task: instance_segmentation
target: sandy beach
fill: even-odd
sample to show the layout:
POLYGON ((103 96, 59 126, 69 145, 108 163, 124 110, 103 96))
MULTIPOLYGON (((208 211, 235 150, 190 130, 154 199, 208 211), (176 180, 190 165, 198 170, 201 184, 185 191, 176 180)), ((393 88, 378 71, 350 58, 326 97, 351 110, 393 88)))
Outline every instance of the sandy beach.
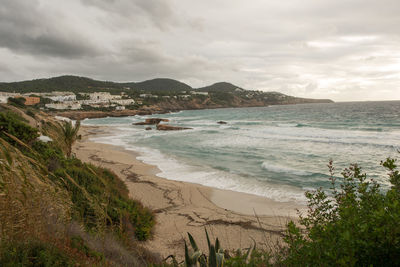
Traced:
POLYGON ((83 161, 111 169, 125 182, 133 199, 140 200, 144 205, 152 209, 157 217, 152 239, 142 244, 146 247, 158 252, 164 257, 174 254, 182 258, 184 251, 184 241, 187 237, 187 231, 192 234, 200 247, 205 250, 206 246, 204 227, 208 230, 212 238, 218 237, 224 249, 233 250, 240 248, 247 248, 256 242, 258 247, 267 247, 279 241, 282 235, 286 222, 291 219, 296 220, 296 209, 304 210, 304 206, 293 203, 276 202, 270 199, 242 193, 212 188, 190 183, 169 180, 155 176, 159 171, 157 167, 146 164, 136 159, 139 155, 135 152, 116 146, 96 143, 90 140, 91 137, 108 134, 109 128, 94 126, 82 126, 80 132, 83 138, 74 145, 74 154, 83 161))

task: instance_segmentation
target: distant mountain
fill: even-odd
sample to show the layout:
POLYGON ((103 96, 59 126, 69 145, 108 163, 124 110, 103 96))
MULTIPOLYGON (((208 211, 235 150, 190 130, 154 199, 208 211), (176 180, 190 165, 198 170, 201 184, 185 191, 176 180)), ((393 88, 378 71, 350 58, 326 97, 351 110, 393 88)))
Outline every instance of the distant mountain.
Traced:
POLYGON ((154 79, 141 82, 135 83, 127 83, 124 85, 129 86, 130 86, 136 89, 153 92, 172 91, 189 91, 193 89, 192 87, 184 83, 180 82, 176 80, 164 78, 158 78, 154 79))
POLYGON ((227 82, 220 82, 212 84, 212 85, 200 88, 197 88, 197 90, 207 92, 233 92, 237 89, 245 91, 244 90, 244 89, 227 82))
POLYGON ((136 83, 136 82, 119 83, 115 82, 95 80, 85 77, 67 75, 45 79, 39 79, 26 81, 6 83, 0 83, 0 91, 25 93, 32 92, 70 91, 77 93, 80 92, 86 92, 107 91, 116 93, 132 89, 137 90, 141 90, 150 92, 171 91, 179 91, 192 90, 192 87, 176 80, 163 78, 154 79, 136 83))
POLYGON ((32 92, 44 92, 61 91, 84 92, 92 92, 97 91, 101 88, 106 88, 111 91, 118 90, 122 89, 122 85, 117 83, 104 81, 99 81, 84 77, 66 75, 52 78, 44 79, 39 79, 26 81, 6 83, 0 83, 0 91, 25 93, 32 92))

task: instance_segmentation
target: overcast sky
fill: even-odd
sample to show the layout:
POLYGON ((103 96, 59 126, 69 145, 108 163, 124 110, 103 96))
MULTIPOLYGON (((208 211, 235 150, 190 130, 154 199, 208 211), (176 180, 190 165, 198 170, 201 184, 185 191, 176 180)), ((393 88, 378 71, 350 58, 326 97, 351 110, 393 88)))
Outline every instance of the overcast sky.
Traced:
POLYGON ((118 81, 139 81, 159 77, 174 78, 197 88, 219 81, 228 81, 244 88, 280 92, 301 97, 328 98, 338 101, 359 100, 391 100, 400 99, 400 0, 282 0, 205 0, 199 1, 185 0, 0 0, 0 81, 13 81, 49 77, 67 74, 86 76, 96 79, 118 81))

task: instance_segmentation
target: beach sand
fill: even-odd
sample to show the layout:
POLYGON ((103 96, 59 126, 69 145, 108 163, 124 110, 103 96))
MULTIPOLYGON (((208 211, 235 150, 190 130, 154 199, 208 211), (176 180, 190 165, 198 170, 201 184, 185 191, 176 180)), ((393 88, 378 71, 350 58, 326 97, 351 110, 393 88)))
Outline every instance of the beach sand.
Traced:
POLYGON ((206 226, 211 238, 218 237, 224 249, 232 250, 248 248, 256 241, 258 248, 267 248, 280 241, 286 224, 290 220, 297 220, 296 209, 304 211, 306 207, 293 203, 277 202, 267 198, 225 190, 221 190, 190 183, 168 180, 155 175, 160 172, 158 168, 144 163, 136 159, 137 153, 117 146, 95 143, 89 139, 99 135, 108 135, 109 127, 87 126, 82 126, 80 130, 82 137, 75 145, 73 151, 78 158, 85 162, 89 162, 113 170, 126 184, 132 198, 140 201, 155 212, 156 224, 151 240, 143 242, 143 246, 161 254, 163 258, 173 254, 182 259, 184 252, 184 239, 187 239, 187 232, 192 233, 202 251, 207 251, 204 229, 206 226))

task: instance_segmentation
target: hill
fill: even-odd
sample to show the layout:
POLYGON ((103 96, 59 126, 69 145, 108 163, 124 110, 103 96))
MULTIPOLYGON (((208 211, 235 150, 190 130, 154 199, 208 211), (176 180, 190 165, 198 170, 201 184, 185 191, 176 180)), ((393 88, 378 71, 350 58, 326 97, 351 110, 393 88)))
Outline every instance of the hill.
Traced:
POLYGON ((198 88, 197 90, 205 92, 233 92, 238 89, 244 91, 244 89, 227 82, 218 82, 206 87, 198 88))
POLYGON ((133 88, 139 90, 147 91, 152 92, 162 92, 166 91, 173 92, 182 91, 193 90, 191 89, 193 88, 186 84, 176 80, 165 78, 158 78, 154 79, 141 82, 135 83, 126 83, 125 85, 133 88))
POLYGON ((192 90, 192 88, 188 85, 173 79, 159 78, 136 83, 134 82, 121 83, 108 81, 100 81, 89 78, 69 75, 68 75, 45 79, 39 79, 26 81, 6 83, 0 83, 0 91, 7 92, 17 92, 22 93, 37 92, 70 91, 76 93, 85 92, 90 93, 88 92, 104 91, 114 93, 126 92, 131 90, 151 92, 172 91, 179 91, 192 90))
POLYGON ((0 91, 9 92, 18 92, 22 93, 35 92, 45 92, 60 91, 85 92, 92 92, 97 91, 100 89, 105 89, 108 91, 120 91, 123 87, 122 85, 117 83, 104 81, 99 81, 95 80, 85 77, 66 75, 67 76, 62 76, 45 79, 39 79, 26 81, 6 83, 0 83, 0 91))

